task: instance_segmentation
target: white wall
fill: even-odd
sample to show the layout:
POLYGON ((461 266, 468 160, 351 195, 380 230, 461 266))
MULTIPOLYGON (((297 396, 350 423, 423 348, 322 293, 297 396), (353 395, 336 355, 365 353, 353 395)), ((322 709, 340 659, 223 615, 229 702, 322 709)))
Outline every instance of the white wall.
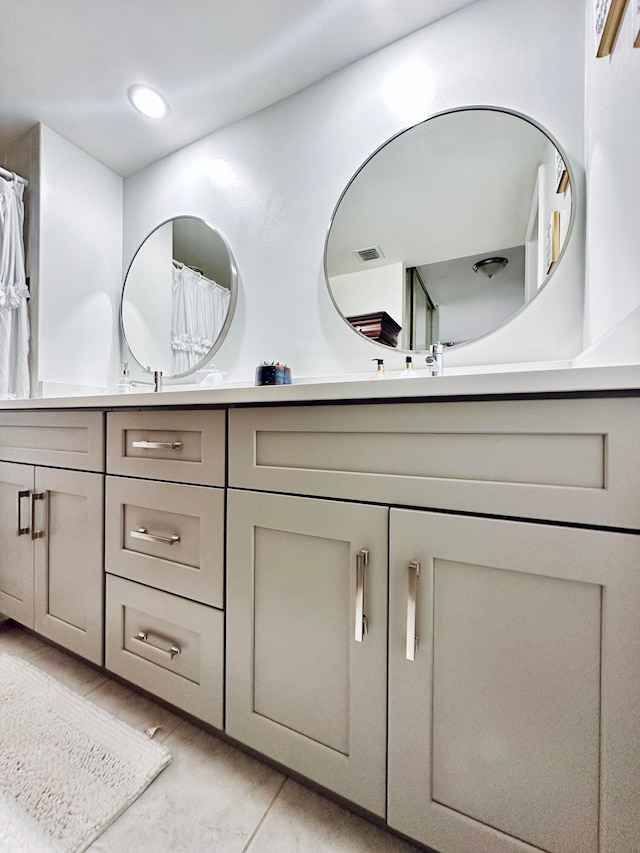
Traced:
POLYGON ((586 140, 588 204, 588 225, 585 327, 585 343, 592 346, 584 363, 598 363, 598 349, 603 361, 640 363, 639 319, 631 313, 640 309, 640 278, 638 258, 640 211, 640 166, 638 161, 640 134, 640 111, 637 106, 640 89, 640 49, 633 49, 632 8, 635 1, 627 5, 613 51, 609 57, 596 58, 591 3, 587 14, 586 67, 586 140))
POLYGON ((404 264, 399 262, 377 266, 351 273, 330 277, 330 283, 334 299, 344 317, 385 310, 393 320, 401 326, 403 325, 404 276, 404 264))
POLYGON ((145 365, 152 370, 161 370, 165 373, 171 373, 172 354, 171 343, 173 268, 173 224, 168 222, 155 230, 145 241, 127 274, 127 284, 126 297, 123 301, 123 328, 129 345, 135 354, 145 353, 145 365))
POLYGON ((347 182, 372 151, 397 132, 437 112, 467 105, 490 105, 518 111, 541 123, 563 147, 576 177, 577 224, 561 264, 533 303, 504 329, 448 354, 449 365, 572 358, 581 350, 584 267, 583 113, 584 95, 584 0, 482 0, 356 63, 288 99, 204 139, 125 180, 124 203, 124 272, 141 240, 160 222, 177 215, 201 216, 220 230, 234 253, 240 277, 239 299, 229 334, 214 359, 217 366, 229 372, 229 380, 251 380, 256 364, 267 358, 291 364, 294 378, 368 371, 372 355, 386 357, 389 369, 403 367, 403 355, 359 338, 338 316, 328 295, 323 272, 324 241, 332 212, 347 182))
POLYGON ((45 126, 40 125, 40 181, 39 276, 37 299, 37 328, 33 328, 32 335, 37 334, 39 348, 36 369, 38 381, 70 385, 107 387, 116 383, 119 357, 118 340, 119 333, 118 316, 121 281, 122 233, 122 179, 81 150, 45 126))

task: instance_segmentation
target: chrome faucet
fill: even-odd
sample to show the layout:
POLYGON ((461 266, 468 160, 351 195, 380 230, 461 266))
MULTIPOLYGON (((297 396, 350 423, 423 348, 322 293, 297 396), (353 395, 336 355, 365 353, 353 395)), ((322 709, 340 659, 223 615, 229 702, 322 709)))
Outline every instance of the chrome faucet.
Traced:
MULTIPOLYGON (((154 392, 158 392, 162 391, 162 371, 153 371, 153 378, 154 376, 153 382, 149 382, 141 380, 131 380, 131 387, 140 386, 153 386, 154 392)), ((150 372, 152 372, 149 368, 146 369, 150 372)))
POLYGON ((425 359, 428 366, 430 376, 440 376, 443 372, 443 353, 445 345, 440 342, 430 345, 428 354, 425 359))

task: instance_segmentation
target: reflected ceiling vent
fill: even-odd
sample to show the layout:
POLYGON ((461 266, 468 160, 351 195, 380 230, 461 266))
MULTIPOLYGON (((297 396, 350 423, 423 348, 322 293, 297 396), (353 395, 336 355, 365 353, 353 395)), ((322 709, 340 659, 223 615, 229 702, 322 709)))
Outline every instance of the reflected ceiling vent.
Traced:
POLYGON ((352 253, 362 262, 365 262, 375 260, 380 258, 384 258, 384 254, 378 245, 377 246, 356 250, 352 253))

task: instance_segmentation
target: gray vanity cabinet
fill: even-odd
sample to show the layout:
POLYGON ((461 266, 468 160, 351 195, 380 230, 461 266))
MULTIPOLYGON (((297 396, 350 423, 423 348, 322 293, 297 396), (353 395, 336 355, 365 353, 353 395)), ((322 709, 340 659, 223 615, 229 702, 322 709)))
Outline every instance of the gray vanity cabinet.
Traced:
POLYGON ((101 664, 103 657, 103 473, 103 417, 101 413, 58 412, 43 413, 3 412, 0 416, 0 459, 9 460, 0 462, 0 612, 94 663, 101 664))
POLYGON ((231 490, 228 499, 226 731, 234 738, 380 816, 385 815, 387 610, 387 508, 231 490))
POLYGON ((35 468, 35 495, 45 495, 42 500, 44 523, 38 530, 44 534, 35 540, 35 578, 34 627, 37 632, 97 664, 103 663, 103 582, 104 476, 96 473, 35 468))
POLYGON ((106 586, 105 629, 105 666, 113 672, 217 728, 224 728, 224 638, 225 414, 224 410, 123 411, 107 413, 106 535, 105 554, 106 586))
POLYGON ((0 612, 97 664, 102 663, 103 476, 98 474, 0 462, 0 612))
POLYGON ((32 467, 13 463, 0 462, 0 612, 29 628, 34 627, 34 613, 33 609, 34 595, 33 557, 34 546, 30 534, 31 493, 34 486, 34 472, 32 467))
POLYGON ((103 414, 99 413, 0 413, 0 611, 88 659, 102 663, 102 583, 106 586, 106 667, 282 765, 387 821, 389 826, 441 853, 623 853, 640 850, 640 498, 640 400, 631 396, 398 403, 113 412, 108 413, 106 581, 102 577, 104 478, 103 414))
POLYGON ((484 850, 500 853, 535 850, 557 853, 597 853, 640 849, 640 827, 637 821, 639 749, 637 730, 640 687, 636 664, 640 657, 640 537, 603 531, 392 509, 390 527, 390 596, 388 825, 442 852, 484 850))
MULTIPOLYGON (((343 528, 352 508, 389 522, 388 777, 386 819, 390 826, 442 853, 619 853, 640 850, 640 676, 640 535, 640 528, 638 399, 544 399, 247 409, 230 411, 229 481, 239 492, 229 500, 227 705, 229 734, 377 814, 383 811, 341 780, 332 766, 322 776, 317 770, 318 737, 275 710, 281 690, 292 708, 316 677, 304 658, 309 634, 330 637, 332 623, 321 590, 296 597, 297 574, 311 568, 315 584, 323 577, 316 556, 288 545, 302 535, 351 544, 351 560, 363 543, 343 528), (263 646, 274 656, 265 668, 263 646), (292 617, 304 613, 303 626, 292 617)), ((354 732, 386 710, 381 688, 351 720, 354 732)), ((357 682, 378 684, 385 657, 379 656, 357 682)), ((385 777, 382 756, 363 777, 363 786, 385 777)), ((371 749, 378 749, 374 735, 364 735, 371 749)))

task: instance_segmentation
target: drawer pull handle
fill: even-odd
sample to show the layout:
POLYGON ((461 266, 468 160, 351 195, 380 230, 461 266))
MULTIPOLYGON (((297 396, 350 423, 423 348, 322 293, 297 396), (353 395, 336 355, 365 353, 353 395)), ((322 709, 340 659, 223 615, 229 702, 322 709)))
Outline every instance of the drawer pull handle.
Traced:
POLYGON ((179 440, 162 442, 149 441, 145 440, 140 440, 138 441, 133 441, 131 445, 135 448, 148 449, 162 449, 181 450, 183 446, 183 442, 179 440))
POLYGON ((147 644, 158 651, 169 655, 171 659, 181 654, 181 648, 177 645, 171 645, 169 649, 165 649, 161 647, 149 642, 147 632, 141 631, 136 634, 135 639, 147 644))
POLYGON ((29 534, 31 529, 30 526, 22 527, 21 516, 21 503, 22 499, 30 497, 30 490, 22 490, 17 493, 18 506, 17 504, 18 536, 29 534))
POLYGON ((35 508, 36 502, 45 500, 47 496, 47 492, 38 492, 36 493, 31 493, 31 539, 34 540, 42 538, 45 536, 44 530, 35 531, 35 508))
POLYGON ((180 536, 175 534, 168 537, 155 534, 148 533, 146 528, 142 527, 135 531, 130 531, 130 536, 136 538, 148 541, 163 543, 173 545, 180 542, 180 536))
POLYGON ((364 612, 365 590, 365 568, 369 559, 369 550, 363 549, 356 554, 356 585, 355 608, 355 638, 356 642, 363 642, 364 637, 368 632, 368 627, 367 618, 364 612))
POLYGON ((416 619, 417 585, 418 579, 420 575, 420 562, 411 560, 408 564, 408 585, 407 608, 406 659, 411 661, 415 660, 416 653, 418 649, 419 639, 416 633, 416 619))

